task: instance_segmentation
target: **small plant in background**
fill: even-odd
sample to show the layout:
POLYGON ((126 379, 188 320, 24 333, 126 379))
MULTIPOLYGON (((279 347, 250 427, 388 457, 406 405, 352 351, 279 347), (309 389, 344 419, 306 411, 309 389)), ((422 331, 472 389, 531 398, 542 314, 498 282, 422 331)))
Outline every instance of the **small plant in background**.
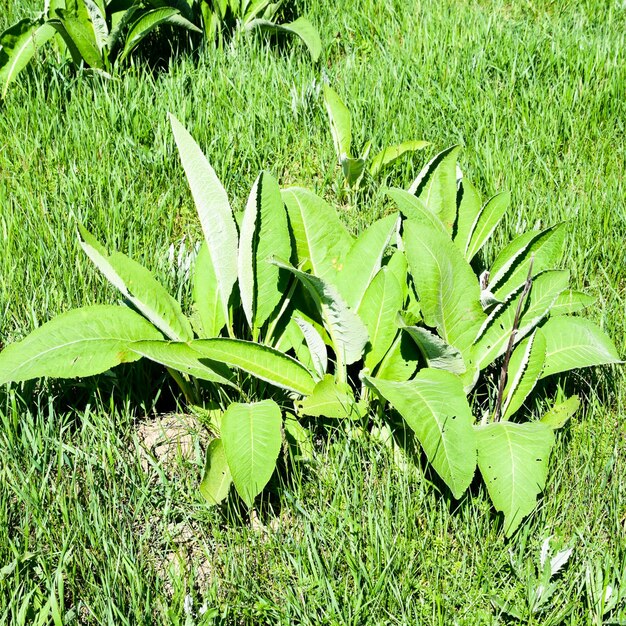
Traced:
POLYGON ((185 0, 47 0, 42 12, 34 18, 26 18, 11 26, 0 35, 0 88, 3 99, 10 84, 29 63, 45 49, 55 49, 58 56, 68 59, 76 66, 84 66, 107 77, 124 62, 148 36, 164 25, 176 26, 193 33, 203 34, 207 42, 220 41, 229 29, 240 27, 248 31, 256 30, 297 35, 305 44, 315 62, 321 54, 321 43, 317 31, 309 21, 301 17, 290 23, 282 24, 276 22, 283 2, 272 3, 268 0, 224 0, 216 2, 185 0))
POLYGON ((404 154, 420 150, 431 144, 421 140, 410 140, 397 145, 386 147, 370 159, 371 140, 366 143, 359 158, 352 156, 352 125, 350 112, 337 93, 329 85, 324 85, 324 102, 328 114, 330 129, 335 149, 342 171, 346 185, 351 188, 359 185, 366 173, 372 178, 376 178, 384 168, 398 159, 404 154))
POLYGON ((172 128, 205 237, 195 262, 193 277, 193 312, 189 318, 146 268, 121 253, 110 254, 86 229, 79 227, 81 245, 88 256, 131 306, 89 306, 62 314, 0 353, 0 384, 46 376, 81 377, 100 373, 120 363, 146 358, 166 366, 190 403, 208 408, 216 438, 209 444, 201 492, 211 504, 226 498, 232 484, 249 507, 273 474, 284 437, 301 452, 310 448, 311 434, 302 421, 321 417, 380 429, 373 418, 376 413, 401 441, 410 428, 431 465, 458 500, 466 492, 478 467, 496 509, 504 513, 504 532, 509 537, 533 509, 546 481, 555 428, 561 428, 579 407, 576 395, 560 402, 538 419, 524 407, 540 379, 576 368, 620 362, 614 345, 599 326, 574 314, 590 303, 586 295, 569 290, 569 271, 556 269, 565 235, 564 225, 524 233, 504 247, 488 270, 477 273, 470 263, 490 238, 509 206, 509 194, 499 193, 483 203, 476 189, 458 173, 456 146, 432 158, 408 190, 387 190, 399 210, 374 222, 356 238, 347 231, 334 207, 303 187, 280 190, 277 181, 265 171, 257 178, 238 226, 225 191, 192 135, 172 116, 172 128), (402 417, 401 426, 387 403, 402 417))

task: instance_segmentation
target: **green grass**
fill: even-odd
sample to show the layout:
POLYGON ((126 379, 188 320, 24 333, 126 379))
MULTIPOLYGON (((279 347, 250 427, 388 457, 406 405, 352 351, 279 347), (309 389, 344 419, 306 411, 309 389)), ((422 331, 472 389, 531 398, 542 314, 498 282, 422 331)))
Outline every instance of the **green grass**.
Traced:
MULTIPOLYGON (((172 288, 180 286, 168 262, 168 246, 192 245, 200 233, 165 114, 173 111, 199 140, 238 208, 242 206, 259 170, 268 167, 283 184, 302 183, 335 200, 339 193, 347 224, 356 231, 389 208, 377 184, 352 197, 343 194, 318 86, 325 75, 352 109, 356 148, 372 137, 374 150, 413 137, 432 141, 432 151, 398 163, 382 182, 406 187, 430 155, 454 143, 463 144, 462 168, 486 196, 509 188, 514 206, 498 236, 499 244, 524 227, 567 220, 570 226, 563 266, 572 271, 574 285, 597 297, 589 316, 603 325, 626 355, 626 185, 626 9, 621 2, 384 2, 348 0, 339 6, 325 0, 303 7, 321 29, 327 59, 316 69, 299 41, 278 50, 252 38, 238 38, 222 53, 207 49, 199 59, 179 58, 168 71, 149 76, 140 67, 109 83, 44 63, 23 74, 0 108, 0 343, 6 344, 61 311, 86 303, 117 301, 76 245, 74 215, 109 245, 145 262, 172 288)), ((596 377, 585 371, 567 381, 585 395, 585 407, 558 438, 547 487, 536 511, 509 542, 479 483, 458 503, 426 472, 405 473, 377 441, 354 439, 340 428, 318 442, 316 463, 303 472, 275 478, 259 508, 260 524, 252 522, 232 503, 219 510, 206 509, 196 491, 202 464, 200 439, 190 459, 178 458, 170 468, 142 467, 135 424, 168 403, 168 384, 157 369, 134 367, 79 385, 46 384, 24 388, 24 401, 12 394, 0 397, 0 624, 33 624, 41 607, 53 597, 64 624, 277 624, 507 624, 491 597, 510 598, 522 614, 511 623, 600 624, 584 572, 596 566, 605 583, 626 594, 626 429, 624 425, 625 380, 621 371, 596 377), (536 584, 535 567, 543 540, 550 536, 575 550, 545 611, 529 618, 527 597, 536 584), (209 610, 192 622, 184 614, 185 596, 209 610)), ((0 29, 38 4, 10 0, 0 29)), ((606 619, 626 623, 625 598, 606 619)))

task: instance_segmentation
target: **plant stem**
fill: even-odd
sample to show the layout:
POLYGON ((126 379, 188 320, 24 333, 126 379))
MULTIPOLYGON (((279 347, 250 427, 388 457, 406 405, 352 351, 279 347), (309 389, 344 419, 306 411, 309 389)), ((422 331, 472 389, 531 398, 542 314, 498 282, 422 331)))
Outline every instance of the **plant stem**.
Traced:
POLYGON ((512 328, 500 373, 496 403, 494 413, 493 422, 500 422, 503 399, 504 390, 508 375, 508 371, 510 360, 519 326, 523 306, 532 286, 532 274, 534 259, 534 254, 531 254, 528 273, 517 307, 512 328))

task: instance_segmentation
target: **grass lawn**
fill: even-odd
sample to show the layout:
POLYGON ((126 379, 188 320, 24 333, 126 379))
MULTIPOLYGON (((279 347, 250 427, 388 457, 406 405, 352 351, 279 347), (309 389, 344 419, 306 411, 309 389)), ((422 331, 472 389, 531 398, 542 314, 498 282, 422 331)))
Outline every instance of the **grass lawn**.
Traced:
MULTIPOLYGON (((571 271, 573 286, 596 297, 588 316, 607 330, 623 356, 626 350, 626 5, 621 1, 389 0, 324 0, 302 3, 302 12, 319 26, 326 55, 317 67, 297 40, 277 50, 255 37, 238 37, 222 52, 208 49, 198 58, 178 58, 168 71, 148 75, 140 66, 109 82, 43 62, 23 74, 0 106, 0 348, 60 312, 85 304, 118 302, 118 297, 97 274, 77 245, 74 217, 81 219, 99 239, 144 263, 187 303, 190 290, 170 263, 168 249, 190 249, 201 233, 165 113, 176 114, 203 147, 236 207, 242 207, 260 169, 269 169, 283 185, 300 183, 342 206, 346 224, 355 232, 391 208, 378 183, 357 194, 344 194, 319 88, 327 78, 352 110, 356 149, 372 138, 373 151, 406 139, 427 139, 432 147, 395 165, 380 182, 406 188, 432 154, 460 142, 462 169, 486 197, 508 188, 513 207, 495 237, 499 245, 524 228, 567 221, 569 228, 563 266, 571 271)), ((175 402, 164 372, 142 364, 76 383, 49 381, 0 390, 0 624, 330 624, 626 624, 626 380, 621 369, 574 373, 560 383, 584 397, 583 408, 558 436, 546 489, 536 510, 509 541, 479 481, 459 502, 423 469, 403 470, 386 447, 374 440, 350 437, 339 424, 316 442, 316 460, 304 471, 275 477, 250 518, 233 499, 219 510, 206 507, 197 491, 206 439, 175 402), (185 439, 160 462, 144 451, 146 437, 153 436, 161 413, 181 416, 173 429, 185 439), (548 595, 538 573, 542 543, 551 536, 553 549, 574 548, 548 595)), ((34 0, 5 0, 0 29, 42 4, 34 0)))

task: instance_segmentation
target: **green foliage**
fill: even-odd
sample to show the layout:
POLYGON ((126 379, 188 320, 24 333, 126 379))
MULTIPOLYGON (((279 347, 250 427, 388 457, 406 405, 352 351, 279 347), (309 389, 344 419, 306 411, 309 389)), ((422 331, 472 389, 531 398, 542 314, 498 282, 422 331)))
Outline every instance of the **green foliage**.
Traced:
POLYGON ((324 85, 324 101, 329 120, 330 129, 337 157, 343 173, 346 185, 351 188, 359 185, 366 171, 371 178, 376 178, 384 168, 398 159, 404 154, 420 150, 428 146, 428 142, 420 140, 405 141, 397 145, 385 147, 371 159, 368 167, 369 154, 372 142, 367 142, 360 157, 352 157, 352 127, 351 114, 346 106, 334 89, 328 85, 324 85))
POLYGON ((93 263, 139 313, 122 306, 87 308, 62 315, 0 353, 0 382, 20 381, 43 376, 77 377, 99 373, 124 361, 146 357, 168 368, 190 403, 217 405, 222 413, 215 426, 219 439, 209 446, 200 491, 212 505, 226 498, 230 481, 249 508, 272 476, 283 440, 303 459, 311 436, 297 420, 302 416, 357 420, 367 424, 374 408, 390 429, 394 426, 394 414, 383 410, 387 402, 400 414, 405 432, 411 431, 432 467, 458 500, 464 495, 478 468, 496 509, 504 513, 504 532, 510 536, 533 507, 546 482, 555 429, 563 426, 579 406, 577 398, 567 399, 539 420, 523 410, 539 379, 575 368, 620 362, 614 344, 596 324, 568 313, 586 303, 585 296, 568 291, 569 271, 554 269, 563 232, 561 227, 521 235, 498 255, 489 273, 480 271, 477 256, 492 235, 509 202, 507 194, 498 194, 482 205, 466 178, 457 179, 456 148, 447 149, 429 162, 407 192, 389 192, 402 211, 377 220, 355 238, 344 228, 335 209, 311 192, 298 187, 281 191, 272 175, 264 171, 255 181, 241 220, 236 219, 223 186, 194 139, 173 116, 172 128, 205 238, 196 259, 191 320, 148 270, 121 253, 110 254, 80 225, 80 243, 93 263))
POLYGON ((10 84, 48 42, 54 41, 57 55, 70 61, 77 66, 84 66, 107 77, 126 61, 146 37, 158 31, 159 27, 167 25, 202 35, 210 43, 221 37, 236 25, 250 32, 254 30, 294 35, 300 38, 308 48, 313 61, 317 61, 323 51, 318 32, 309 21, 301 17, 290 23, 280 24, 276 22, 283 2, 235 0, 216 3, 208 0, 58 0, 46 2, 43 10, 37 17, 24 19, 11 26, 0 35, 0 92, 3 99, 10 84))

